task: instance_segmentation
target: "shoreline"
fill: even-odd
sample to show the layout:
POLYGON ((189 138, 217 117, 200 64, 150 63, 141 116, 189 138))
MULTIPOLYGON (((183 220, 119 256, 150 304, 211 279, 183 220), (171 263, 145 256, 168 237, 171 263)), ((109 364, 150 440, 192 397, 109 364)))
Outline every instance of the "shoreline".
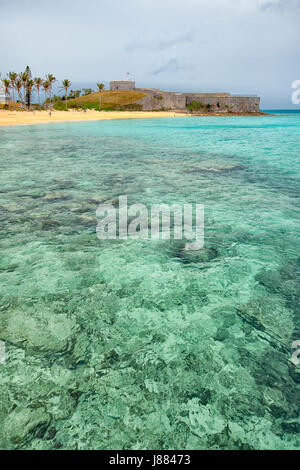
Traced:
POLYGON ((0 127, 41 124, 45 124, 61 122, 72 122, 95 121, 123 119, 143 119, 154 118, 186 116, 186 114, 168 111, 100 111, 88 110, 85 112, 82 110, 56 111, 55 109, 49 117, 49 111, 18 111, 0 110, 0 127))
POLYGON ((88 110, 85 112, 82 110, 56 111, 55 109, 49 117, 49 111, 18 111, 0 110, 0 127, 4 127, 54 123, 61 122, 72 122, 95 121, 125 119, 145 119, 152 118, 175 117, 198 117, 202 116, 209 117, 261 116, 269 114, 266 113, 241 113, 237 115, 230 113, 185 113, 173 111, 102 111, 88 110))

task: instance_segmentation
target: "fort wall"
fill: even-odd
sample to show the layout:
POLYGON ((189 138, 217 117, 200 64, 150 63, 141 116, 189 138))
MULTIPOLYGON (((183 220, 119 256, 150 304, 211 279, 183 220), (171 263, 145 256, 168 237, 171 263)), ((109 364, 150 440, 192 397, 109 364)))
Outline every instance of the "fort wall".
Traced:
POLYGON ((184 110, 188 111, 187 105, 188 107, 194 102, 203 104, 204 110, 207 105, 211 111, 218 112, 225 112, 230 111, 244 113, 256 113, 260 112, 260 97, 233 96, 228 93, 181 93, 165 92, 157 90, 143 89, 138 89, 136 90, 146 92, 148 95, 136 103, 142 107, 141 109, 146 111, 151 110, 184 110))
POLYGON ((110 84, 110 90, 113 91, 118 91, 123 90, 121 91, 128 90, 134 90, 135 88, 135 83, 134 81, 124 80, 118 80, 114 81, 111 81, 110 84))
POLYGON ((179 93, 165 92, 157 90, 153 91, 148 89, 137 89, 138 91, 142 91, 147 94, 147 96, 138 101, 137 104, 142 106, 142 110, 148 111, 155 110, 186 110, 186 98, 184 94, 179 93))
POLYGON ((157 110, 169 110, 188 111, 193 102, 199 103, 199 109, 195 109, 195 112, 205 112, 209 111, 218 112, 259 113, 260 111, 260 98, 256 96, 233 96, 229 93, 224 92, 208 93, 187 93, 167 92, 152 88, 135 88, 135 81, 123 80, 109 82, 111 91, 124 90, 134 90, 143 92, 148 95, 135 103, 142 110, 146 111, 157 110))
POLYGON ((191 105, 193 101, 200 102, 206 105, 210 105, 212 111, 231 111, 235 112, 256 113, 260 112, 260 97, 242 96, 233 96, 229 95, 225 97, 223 96, 204 96, 204 94, 186 94, 186 104, 187 106, 191 105))

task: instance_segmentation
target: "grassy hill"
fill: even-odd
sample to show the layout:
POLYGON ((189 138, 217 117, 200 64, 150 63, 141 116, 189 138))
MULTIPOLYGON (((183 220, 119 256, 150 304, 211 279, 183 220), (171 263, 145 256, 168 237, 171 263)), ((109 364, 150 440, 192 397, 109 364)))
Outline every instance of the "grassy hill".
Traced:
MULTIPOLYGON (((67 100, 68 108, 95 109, 97 110, 101 109, 108 110, 125 109, 123 110, 133 109, 137 110, 140 108, 135 103, 147 95, 144 93, 132 90, 126 91, 109 91, 95 92, 88 95, 79 97, 67 100)), ((66 110, 66 101, 56 101, 53 107, 58 110, 66 110)))

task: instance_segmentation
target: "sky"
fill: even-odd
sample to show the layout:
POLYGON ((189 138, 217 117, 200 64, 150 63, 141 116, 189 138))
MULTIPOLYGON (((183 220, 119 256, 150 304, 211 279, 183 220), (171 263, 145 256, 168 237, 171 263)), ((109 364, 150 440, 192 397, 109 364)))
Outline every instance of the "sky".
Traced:
POLYGON ((30 64, 33 75, 44 77, 46 73, 53 73, 59 81, 66 78, 71 80, 73 89, 88 87, 96 88, 95 83, 101 81, 107 86, 110 80, 126 79, 126 72, 130 72, 137 86, 159 88, 172 91, 221 91, 262 96, 262 109, 300 108, 291 103, 292 82, 300 79, 300 0, 88 0, 0 0, 0 71, 2 78, 10 71, 21 72, 30 64))

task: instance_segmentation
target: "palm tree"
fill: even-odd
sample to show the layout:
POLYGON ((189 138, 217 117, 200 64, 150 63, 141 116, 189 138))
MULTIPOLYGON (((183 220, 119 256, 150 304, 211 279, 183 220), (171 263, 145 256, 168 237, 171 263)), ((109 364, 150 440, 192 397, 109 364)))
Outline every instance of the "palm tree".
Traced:
MULTIPOLYGON (((11 83, 9 79, 4 79, 2 80, 5 90, 5 97, 9 99, 10 97, 10 91, 9 91, 11 87, 11 83)), ((9 108, 10 106, 10 100, 9 102, 9 108)))
POLYGON ((102 102, 102 98, 101 93, 104 88, 105 87, 103 83, 97 83, 97 87, 100 93, 99 98, 99 107, 101 110, 102 102))
POLYGON ((45 102, 46 104, 47 96, 47 95, 50 89, 50 83, 48 81, 44 81, 42 86, 43 86, 45 94, 45 102))
POLYGON ((40 107, 40 89, 43 85, 43 79, 38 77, 34 79, 35 87, 38 93, 38 97, 39 105, 40 107))
POLYGON ((60 89, 65 91, 65 96, 66 106, 66 110, 67 108, 67 100, 68 90, 72 84, 71 83, 68 79, 66 79, 62 81, 62 87, 60 87, 60 89))
POLYGON ((14 94, 14 93, 16 86, 16 82, 18 77, 17 73, 13 72, 9 72, 8 76, 11 83, 11 85, 13 96, 13 102, 15 101, 14 94))
POLYGON ((102 92, 102 91, 105 87, 106 86, 102 83, 97 83, 97 87, 100 93, 102 92))
POLYGON ((31 107, 31 98, 34 87, 34 80, 30 79, 27 82, 27 86, 26 88, 28 96, 28 109, 32 108, 31 107))
POLYGON ((22 79, 18 78, 15 83, 15 86, 18 93, 18 98, 20 103, 22 101, 22 97, 21 90, 23 85, 21 80, 22 79))
POLYGON ((57 81, 53 74, 47 74, 46 77, 46 81, 49 82, 50 99, 50 103, 52 99, 52 96, 53 84, 57 81))
POLYGON ((27 72, 24 72, 19 75, 19 76, 22 83, 23 89, 24 107, 25 105, 25 100, 26 92, 27 82, 29 78, 29 77, 27 72))

